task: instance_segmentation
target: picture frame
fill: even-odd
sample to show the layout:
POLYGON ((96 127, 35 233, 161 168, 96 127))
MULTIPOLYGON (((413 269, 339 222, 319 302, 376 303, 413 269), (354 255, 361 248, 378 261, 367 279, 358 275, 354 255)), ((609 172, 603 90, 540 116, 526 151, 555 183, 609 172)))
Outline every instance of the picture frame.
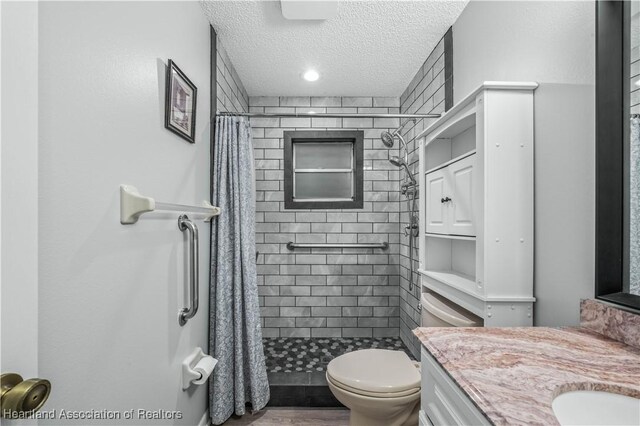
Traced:
POLYGON ((165 87, 165 128, 191 143, 195 143, 196 116, 197 96, 197 88, 185 74, 180 69, 170 58, 167 67, 165 87))

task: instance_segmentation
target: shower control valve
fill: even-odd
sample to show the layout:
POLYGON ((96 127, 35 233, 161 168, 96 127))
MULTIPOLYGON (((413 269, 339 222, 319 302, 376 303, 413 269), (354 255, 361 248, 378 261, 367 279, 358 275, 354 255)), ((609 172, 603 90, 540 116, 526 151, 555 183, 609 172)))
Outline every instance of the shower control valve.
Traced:
POLYGON ((407 236, 412 235, 410 236, 416 237, 418 234, 419 230, 419 226, 417 222, 417 218, 414 218, 411 223, 405 226, 404 229, 404 235, 407 236))

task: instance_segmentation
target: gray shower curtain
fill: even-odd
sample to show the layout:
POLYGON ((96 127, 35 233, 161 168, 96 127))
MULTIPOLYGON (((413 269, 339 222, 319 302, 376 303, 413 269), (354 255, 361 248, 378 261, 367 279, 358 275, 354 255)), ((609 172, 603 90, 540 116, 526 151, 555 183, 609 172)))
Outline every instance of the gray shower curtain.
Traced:
POLYGON ((212 225, 210 308, 210 354, 219 361, 214 370, 210 382, 210 414, 213 424, 220 425, 233 414, 245 415, 245 404, 250 402, 252 411, 261 410, 270 399, 262 341, 257 288, 255 235, 255 197, 251 130, 247 117, 219 116, 216 119, 213 170, 213 204, 221 207, 221 213, 212 225))

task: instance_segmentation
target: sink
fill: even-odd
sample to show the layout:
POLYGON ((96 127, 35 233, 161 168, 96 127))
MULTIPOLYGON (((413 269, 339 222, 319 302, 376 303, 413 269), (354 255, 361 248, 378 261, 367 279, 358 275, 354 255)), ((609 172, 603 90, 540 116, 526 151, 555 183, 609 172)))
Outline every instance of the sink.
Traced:
POLYGON ((619 394, 600 391, 570 391, 559 395, 552 401, 552 408, 555 415, 561 425, 640 425, 640 399, 619 394))

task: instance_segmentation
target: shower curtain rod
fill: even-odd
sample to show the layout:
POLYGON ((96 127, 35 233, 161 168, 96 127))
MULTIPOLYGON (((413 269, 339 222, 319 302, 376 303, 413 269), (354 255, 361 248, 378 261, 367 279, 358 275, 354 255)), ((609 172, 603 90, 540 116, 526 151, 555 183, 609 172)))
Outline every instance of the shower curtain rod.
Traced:
POLYGON ((248 117, 286 117, 299 118, 310 117, 333 118, 390 118, 413 119, 440 118, 442 114, 404 114, 382 113, 378 114, 366 113, 316 113, 312 112, 290 113, 242 113, 228 112, 217 112, 217 115, 232 115, 248 117))

